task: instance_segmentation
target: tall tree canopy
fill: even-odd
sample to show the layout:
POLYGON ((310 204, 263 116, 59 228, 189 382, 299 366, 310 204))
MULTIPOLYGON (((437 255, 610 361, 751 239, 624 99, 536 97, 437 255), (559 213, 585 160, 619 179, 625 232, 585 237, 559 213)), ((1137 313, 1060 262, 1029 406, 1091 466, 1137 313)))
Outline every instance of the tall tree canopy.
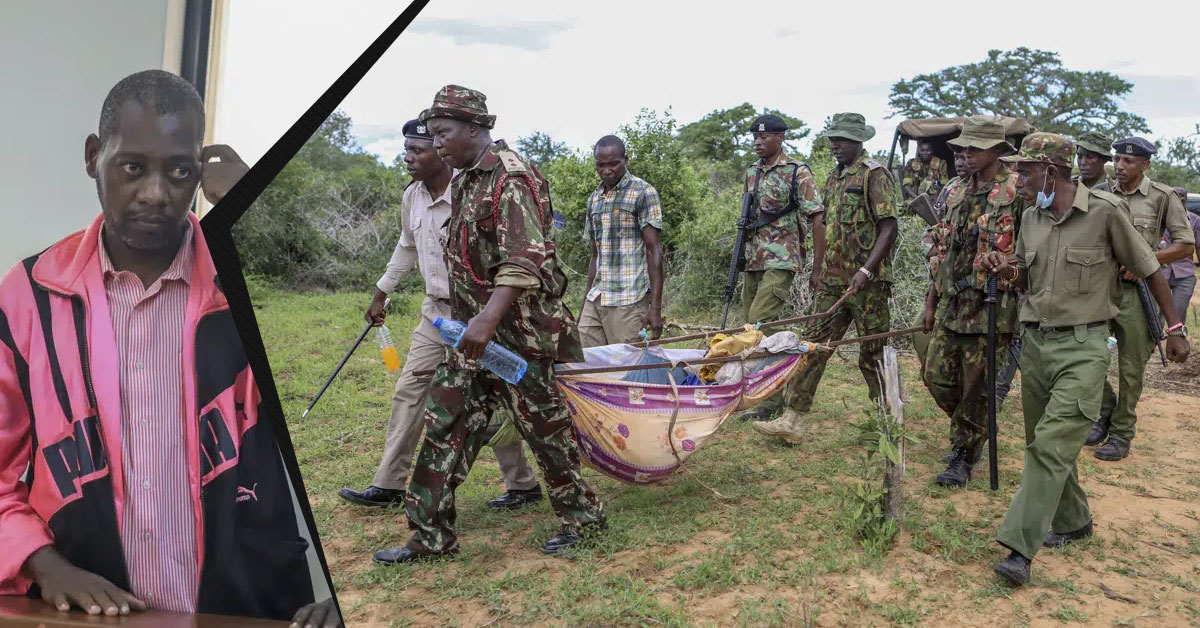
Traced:
POLYGON ((790 154, 797 150, 794 142, 807 136, 810 130, 804 122, 774 109, 757 110, 751 103, 744 103, 732 108, 713 111, 697 121, 679 128, 679 137, 688 156, 730 164, 739 169, 749 164, 754 157, 750 126, 759 115, 776 114, 789 124, 784 150, 790 154))
POLYGON ((895 113, 908 118, 961 116, 978 114, 1024 117, 1039 130, 1066 134, 1073 137, 1085 131, 1099 131, 1117 137, 1150 131, 1145 119, 1122 109, 1120 100, 1131 92, 1133 84, 1112 73, 1100 71, 1084 72, 1064 68, 1057 53, 1021 47, 1011 51, 989 50, 987 59, 981 62, 950 67, 931 74, 923 74, 894 83, 888 102, 895 113))
POLYGON ((552 161, 557 157, 570 154, 570 150, 566 143, 553 140, 549 134, 539 130, 527 136, 518 138, 516 145, 518 151, 540 168, 552 161))

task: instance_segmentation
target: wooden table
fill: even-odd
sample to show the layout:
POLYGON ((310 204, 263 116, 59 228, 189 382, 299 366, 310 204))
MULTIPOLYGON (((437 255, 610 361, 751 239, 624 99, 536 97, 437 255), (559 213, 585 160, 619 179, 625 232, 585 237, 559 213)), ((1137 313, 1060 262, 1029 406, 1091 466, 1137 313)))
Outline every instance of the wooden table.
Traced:
POLYGON ((286 628, 290 622, 217 615, 197 614, 193 615, 152 610, 133 611, 127 616, 90 615, 76 608, 66 612, 58 611, 41 600, 15 596, 0 596, 0 626, 19 628, 52 628, 110 626, 133 628, 286 628))

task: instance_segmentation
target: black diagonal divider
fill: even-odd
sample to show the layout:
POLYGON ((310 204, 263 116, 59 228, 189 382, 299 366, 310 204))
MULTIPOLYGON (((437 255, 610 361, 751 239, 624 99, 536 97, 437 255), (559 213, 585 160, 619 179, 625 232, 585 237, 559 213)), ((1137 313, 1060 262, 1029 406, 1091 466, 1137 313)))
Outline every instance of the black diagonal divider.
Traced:
POLYGON ((425 6, 429 0, 414 0, 313 104, 203 219, 201 223, 224 293, 259 389, 266 415, 274 430, 289 474, 308 528, 313 533, 316 550, 331 592, 334 588, 303 482, 261 336, 257 324, 231 231, 236 222, 425 6))

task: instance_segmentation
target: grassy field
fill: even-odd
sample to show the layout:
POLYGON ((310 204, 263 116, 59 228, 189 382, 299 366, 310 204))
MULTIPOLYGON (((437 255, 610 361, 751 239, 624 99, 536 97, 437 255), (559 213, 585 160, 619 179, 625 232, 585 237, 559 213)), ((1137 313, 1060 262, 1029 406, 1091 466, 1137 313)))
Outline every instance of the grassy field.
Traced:
MULTIPOLYGON (((1114 465, 1081 455, 1081 476, 1096 515, 1097 537, 1073 547, 1038 554, 1031 586, 1017 592, 995 581, 990 566, 1005 554, 992 537, 1021 478, 1019 387, 1000 415, 1001 491, 988 492, 985 463, 967 490, 949 492, 931 484, 947 445, 948 422, 920 384, 915 357, 903 357, 908 427, 919 440, 908 449, 906 522, 887 553, 873 556, 855 539, 840 491, 857 477, 861 453, 850 427, 868 401, 851 353, 833 358, 816 400, 812 440, 798 447, 771 443, 740 422, 731 421, 666 484, 649 488, 632 487, 584 470, 609 509, 609 530, 569 558, 545 558, 537 549, 558 527, 547 502, 518 513, 491 513, 483 503, 504 491, 495 459, 487 447, 458 495, 462 551, 458 559, 390 568, 372 565, 373 550, 400 545, 409 537, 403 512, 362 509, 342 502, 335 494, 343 486, 362 488, 370 482, 382 449, 394 378, 386 371, 372 341, 365 343, 306 420, 298 417, 361 327, 368 293, 304 295, 252 285, 252 295, 338 595, 349 626, 679 626, 702 625, 785 626, 1058 626, 1200 626, 1200 419, 1195 396, 1150 390, 1144 395, 1133 457, 1114 465), (1110 599, 1104 588, 1131 600, 1110 599)), ((403 354, 418 314, 418 296, 395 298, 388 322, 403 354)))

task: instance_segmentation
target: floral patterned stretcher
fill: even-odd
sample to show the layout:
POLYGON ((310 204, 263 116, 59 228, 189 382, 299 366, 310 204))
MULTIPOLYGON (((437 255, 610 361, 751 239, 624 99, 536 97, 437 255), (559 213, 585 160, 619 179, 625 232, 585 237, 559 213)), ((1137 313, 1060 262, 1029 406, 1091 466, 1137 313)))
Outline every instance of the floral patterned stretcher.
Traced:
POLYGON ((815 345, 804 343, 799 353, 782 353, 745 361, 744 377, 732 383, 691 386, 678 385, 687 376, 680 367, 597 374, 570 375, 570 370, 588 367, 626 366, 648 362, 667 362, 684 363, 704 357, 706 350, 645 348, 628 345, 614 345, 585 349, 585 363, 560 365, 555 377, 572 416, 579 445, 586 463, 604 474, 625 482, 644 485, 660 482, 675 472, 733 413, 753 407, 780 390, 804 362, 815 345), (634 373, 641 373, 640 381, 625 381, 634 373), (648 380, 667 383, 644 383, 648 380))

